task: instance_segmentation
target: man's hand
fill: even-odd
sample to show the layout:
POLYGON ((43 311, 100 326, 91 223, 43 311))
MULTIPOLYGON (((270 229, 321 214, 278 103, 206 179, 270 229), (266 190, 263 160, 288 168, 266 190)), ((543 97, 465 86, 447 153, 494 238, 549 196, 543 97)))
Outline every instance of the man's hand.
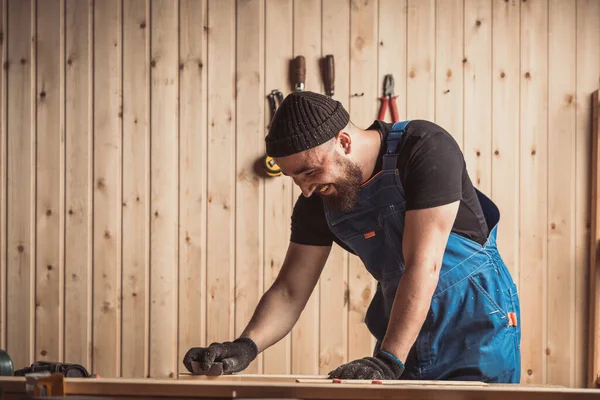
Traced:
POLYGON ((404 364, 392 354, 379 350, 374 357, 367 357, 350 362, 342 365, 335 370, 329 373, 328 379, 366 379, 371 380, 375 379, 390 380, 398 380, 404 371, 404 364))
POLYGON ((244 370, 255 359, 258 354, 258 350, 256 345, 251 338, 242 337, 231 342, 215 343, 206 348, 191 348, 184 357, 183 362, 188 371, 194 374, 215 376, 216 375, 229 374, 244 370))

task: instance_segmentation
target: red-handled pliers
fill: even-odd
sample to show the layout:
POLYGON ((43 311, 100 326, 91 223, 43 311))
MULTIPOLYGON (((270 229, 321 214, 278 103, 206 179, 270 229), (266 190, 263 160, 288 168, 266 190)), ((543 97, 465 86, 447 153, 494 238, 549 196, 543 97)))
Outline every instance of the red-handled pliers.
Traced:
POLYGON ((393 122, 399 122, 398 111, 396 100, 398 96, 394 96, 394 80, 392 74, 387 74, 384 78, 384 86, 383 95, 381 98, 382 103, 381 104, 378 119, 382 121, 385 119, 385 115, 388 107, 388 102, 390 105, 393 122))

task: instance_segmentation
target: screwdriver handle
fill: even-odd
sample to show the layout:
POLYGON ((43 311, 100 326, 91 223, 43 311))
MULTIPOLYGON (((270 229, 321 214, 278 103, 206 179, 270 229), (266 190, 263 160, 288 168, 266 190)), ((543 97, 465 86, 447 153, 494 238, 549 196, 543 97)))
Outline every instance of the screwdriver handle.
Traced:
POLYGON ((334 56, 330 54, 325 56, 325 63, 324 67, 325 71, 324 75, 325 91, 327 96, 333 96, 335 89, 335 75, 334 56))
POLYGON ((305 89, 306 64, 304 56, 297 56, 294 61, 293 76, 294 82, 295 88, 294 86, 295 91, 301 91, 305 89))

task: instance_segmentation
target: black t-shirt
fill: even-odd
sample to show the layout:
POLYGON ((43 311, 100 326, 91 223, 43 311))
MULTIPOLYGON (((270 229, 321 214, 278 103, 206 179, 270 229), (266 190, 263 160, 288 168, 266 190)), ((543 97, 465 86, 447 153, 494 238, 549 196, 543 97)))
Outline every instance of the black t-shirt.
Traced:
MULTIPOLYGON (((485 243, 488 233, 488 228, 478 198, 468 174, 462 151, 452 136, 442 128, 434 123, 423 120, 413 120, 407 125, 405 133, 398 147, 397 167, 406 198, 406 211, 436 207, 460 200, 459 208, 452 231, 481 244, 485 243)), ((325 217, 322 199, 316 192, 308 198, 300 195, 294 207, 291 221, 291 241, 298 244, 327 246, 335 242, 352 253, 330 230, 325 217)), ((377 163, 373 172, 374 176, 382 167, 382 157, 387 147, 386 140, 392 124, 376 120, 368 129, 380 131, 382 143, 377 163)))

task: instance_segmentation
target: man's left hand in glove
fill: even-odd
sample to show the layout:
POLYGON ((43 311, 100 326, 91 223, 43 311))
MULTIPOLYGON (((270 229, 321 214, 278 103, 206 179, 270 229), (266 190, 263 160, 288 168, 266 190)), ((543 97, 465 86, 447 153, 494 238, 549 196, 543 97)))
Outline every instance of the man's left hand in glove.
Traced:
POLYGON ((328 379, 356 379, 379 380, 395 380, 400 378, 405 368, 403 363, 392 354, 382 350, 379 350, 374 357, 367 357, 360 359, 341 365, 335 370, 329 373, 328 379))

